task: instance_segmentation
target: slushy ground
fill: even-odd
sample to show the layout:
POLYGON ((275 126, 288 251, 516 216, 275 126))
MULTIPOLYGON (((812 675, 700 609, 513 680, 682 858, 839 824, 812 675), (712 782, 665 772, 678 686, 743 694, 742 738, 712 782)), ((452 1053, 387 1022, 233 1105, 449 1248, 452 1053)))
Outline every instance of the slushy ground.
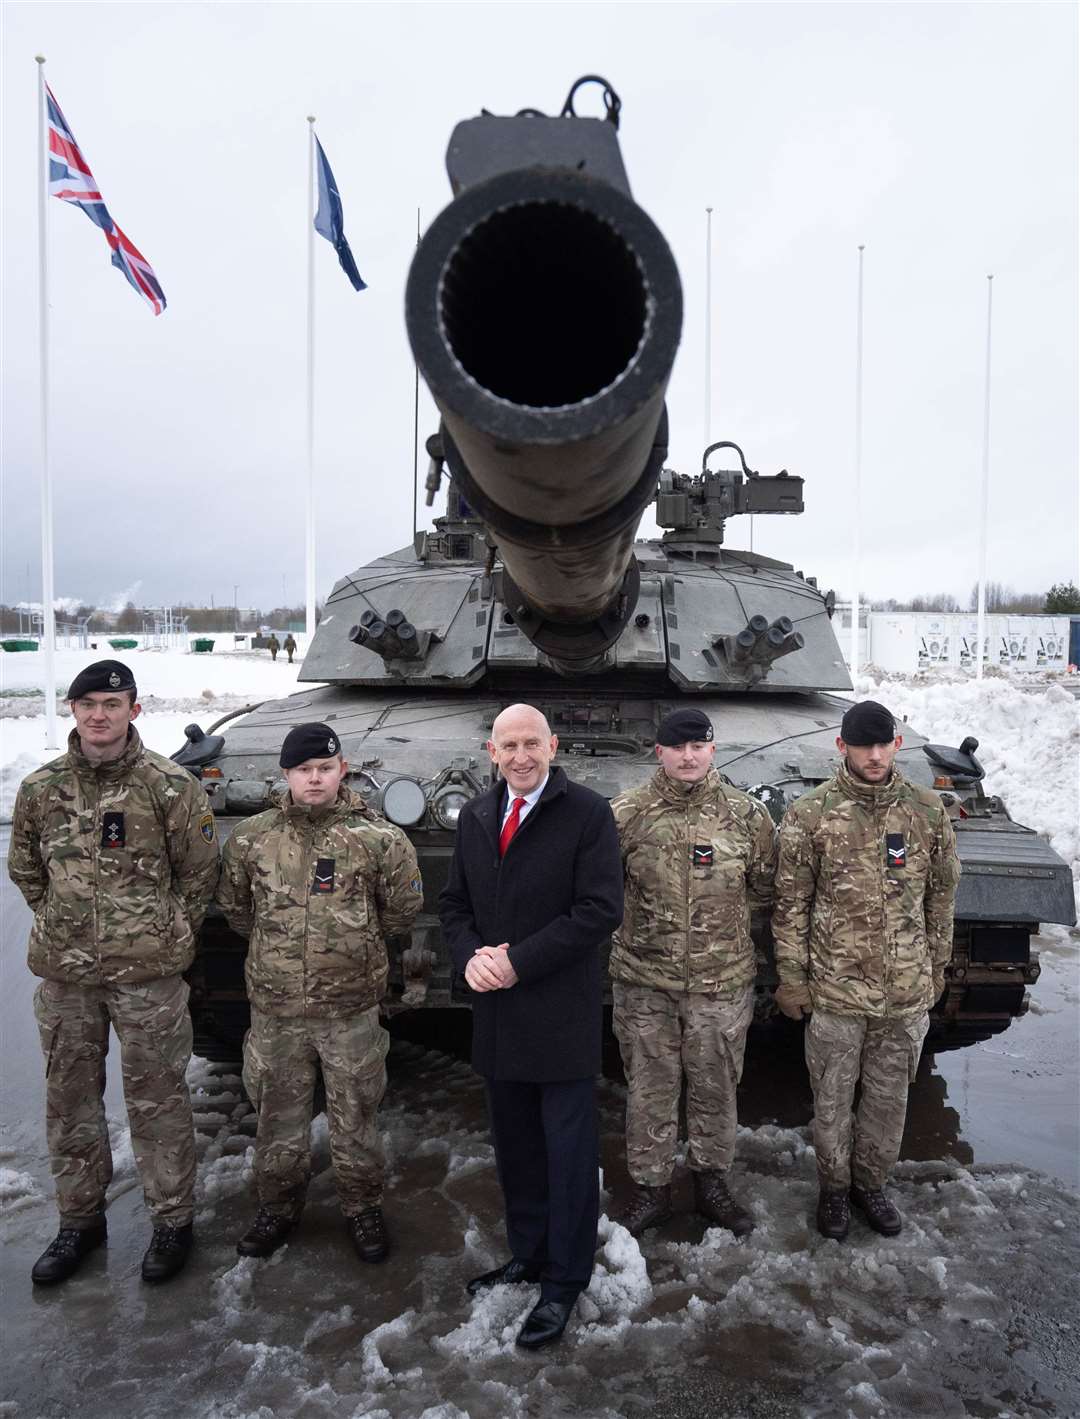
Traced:
MULTIPOLYGON (((397 1025, 382 1125, 390 1165, 387 1210, 395 1251, 385 1267, 364 1267, 347 1248, 329 1170, 324 1118, 314 1121, 316 1171, 302 1228, 271 1261, 238 1260, 233 1246, 250 1219, 251 1116, 234 1070, 195 1059, 190 1070, 199 1137, 198 1247, 184 1275, 165 1288, 143 1286, 137 1272, 148 1234, 113 1057, 107 1103, 117 1169, 109 1205, 110 1242, 63 1288, 34 1290, 28 1269, 55 1229, 44 1137, 42 1069, 22 948, 30 920, 20 897, 4 880, 0 1215, 4 1351, 0 1416, 175 1419, 338 1419, 474 1419, 645 1416, 978 1416, 982 1419, 1080 1415, 1080 1200, 1078 1196, 1078 933, 1055 927, 1036 941, 1044 965, 1029 1014, 996 1040, 921 1065, 893 1190, 907 1222, 899 1239, 879 1239, 857 1219, 845 1244, 824 1241, 812 1226, 816 1188, 800 1027, 785 1023, 751 1040, 742 1090, 734 1189, 753 1211, 757 1229, 743 1243, 693 1217, 684 1169, 676 1187, 680 1216, 639 1244, 607 1219, 627 1189, 621 1131, 624 1094, 617 1058, 608 1058, 601 1090, 605 1214, 595 1276, 560 1347, 531 1357, 515 1350, 513 1339, 536 1288, 503 1288, 471 1300, 463 1282, 505 1257, 498 1190, 479 1083, 467 1066, 467 1019, 405 1018, 397 1025)), ((988 785, 1077 868, 1076 701, 1062 685, 992 679, 976 684, 859 682, 939 743, 979 736, 988 785)), ((171 753, 192 717, 205 726, 227 708, 292 689, 296 670, 246 652, 216 660, 211 684, 206 658, 147 651, 134 661, 140 682, 169 690, 139 723, 152 747, 171 753)), ((42 760, 40 700, 27 693, 0 700, 4 791, 42 760), (40 715, 11 715, 17 698, 40 715)))

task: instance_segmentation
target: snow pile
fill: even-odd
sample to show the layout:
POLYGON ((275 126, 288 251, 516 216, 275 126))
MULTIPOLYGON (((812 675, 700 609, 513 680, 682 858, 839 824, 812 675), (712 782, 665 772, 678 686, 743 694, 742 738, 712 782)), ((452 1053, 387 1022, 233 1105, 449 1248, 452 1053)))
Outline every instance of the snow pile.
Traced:
POLYGON ((41 1190, 33 1176, 26 1172, 0 1165, 0 1214, 6 1214, 29 1205, 41 1198, 41 1190))
POLYGON ((1072 867, 1074 878, 1080 878, 1080 703, 1057 683, 1036 692, 1025 691, 1020 681, 998 677, 949 683, 882 682, 864 677, 857 682, 858 697, 877 699, 932 742, 958 746, 968 734, 980 741, 976 755, 986 771, 984 790, 1003 799, 1013 819, 1038 831, 1072 867))

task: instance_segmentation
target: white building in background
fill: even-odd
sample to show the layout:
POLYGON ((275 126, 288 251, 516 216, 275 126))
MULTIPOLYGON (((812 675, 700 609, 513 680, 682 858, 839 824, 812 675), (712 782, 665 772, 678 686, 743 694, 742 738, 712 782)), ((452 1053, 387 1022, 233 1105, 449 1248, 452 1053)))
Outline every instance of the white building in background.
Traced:
MULTIPOLYGON (((908 673, 945 667, 975 671, 978 653, 977 616, 973 613, 867 612, 860 608, 859 667, 872 664, 887 672, 908 673)), ((1067 670, 1069 662, 1069 616, 1025 615, 987 615, 982 650, 983 665, 1022 671, 1067 670)), ((834 625, 846 662, 850 652, 850 606, 837 605, 834 625)))

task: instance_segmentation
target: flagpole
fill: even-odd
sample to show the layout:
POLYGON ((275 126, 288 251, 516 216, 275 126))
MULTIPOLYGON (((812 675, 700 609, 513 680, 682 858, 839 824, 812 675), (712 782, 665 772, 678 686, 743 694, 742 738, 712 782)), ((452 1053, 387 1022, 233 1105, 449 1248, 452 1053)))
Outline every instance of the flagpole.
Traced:
MULTIPOLYGON (((412 515, 413 539, 415 544, 417 529, 418 464, 419 391, 419 366, 414 360, 414 441, 412 515)), ((418 205, 417 212, 417 249, 420 243, 420 209, 418 205)))
POLYGON ((39 229, 40 417, 41 479, 42 613, 42 635, 44 655, 46 751, 59 749, 56 707, 54 584, 52 487, 49 454, 49 323, 47 250, 48 154, 46 91, 44 72, 45 56, 39 55, 34 57, 38 66, 38 138, 39 160, 38 187, 39 229))
POLYGON ((315 632, 315 548, 314 469, 314 411, 315 307, 314 224, 315 218, 314 189, 315 116, 309 114, 309 154, 307 188, 307 469, 307 505, 305 575, 306 591, 306 632, 309 649, 315 632))
POLYGON ((711 442, 711 343, 712 319, 712 207, 707 207, 705 266, 705 284, 706 290, 705 313, 704 371, 705 379, 704 402, 704 448, 708 448, 711 442))
POLYGON ((862 455, 863 425, 863 282, 864 245, 858 247, 858 274, 856 352, 855 433, 853 587, 851 621, 850 670, 854 686, 859 668, 859 583, 861 576, 861 532, 862 455))
POLYGON ((987 309, 983 438, 981 515, 980 522, 980 554, 977 615, 976 679, 980 681, 983 677, 983 651, 985 631, 985 605, 988 529, 991 373, 992 291, 993 274, 988 274, 987 279, 987 309))

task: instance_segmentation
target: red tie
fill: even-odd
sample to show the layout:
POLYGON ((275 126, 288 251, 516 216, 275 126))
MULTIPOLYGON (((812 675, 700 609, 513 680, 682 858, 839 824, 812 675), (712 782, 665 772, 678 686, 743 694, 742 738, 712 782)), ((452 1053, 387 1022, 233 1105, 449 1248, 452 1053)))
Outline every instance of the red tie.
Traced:
POLYGON ((500 857, 504 856, 511 840, 515 834, 519 825, 521 812, 526 800, 522 797, 516 797, 513 802, 511 810, 504 823, 500 834, 499 847, 500 857))

